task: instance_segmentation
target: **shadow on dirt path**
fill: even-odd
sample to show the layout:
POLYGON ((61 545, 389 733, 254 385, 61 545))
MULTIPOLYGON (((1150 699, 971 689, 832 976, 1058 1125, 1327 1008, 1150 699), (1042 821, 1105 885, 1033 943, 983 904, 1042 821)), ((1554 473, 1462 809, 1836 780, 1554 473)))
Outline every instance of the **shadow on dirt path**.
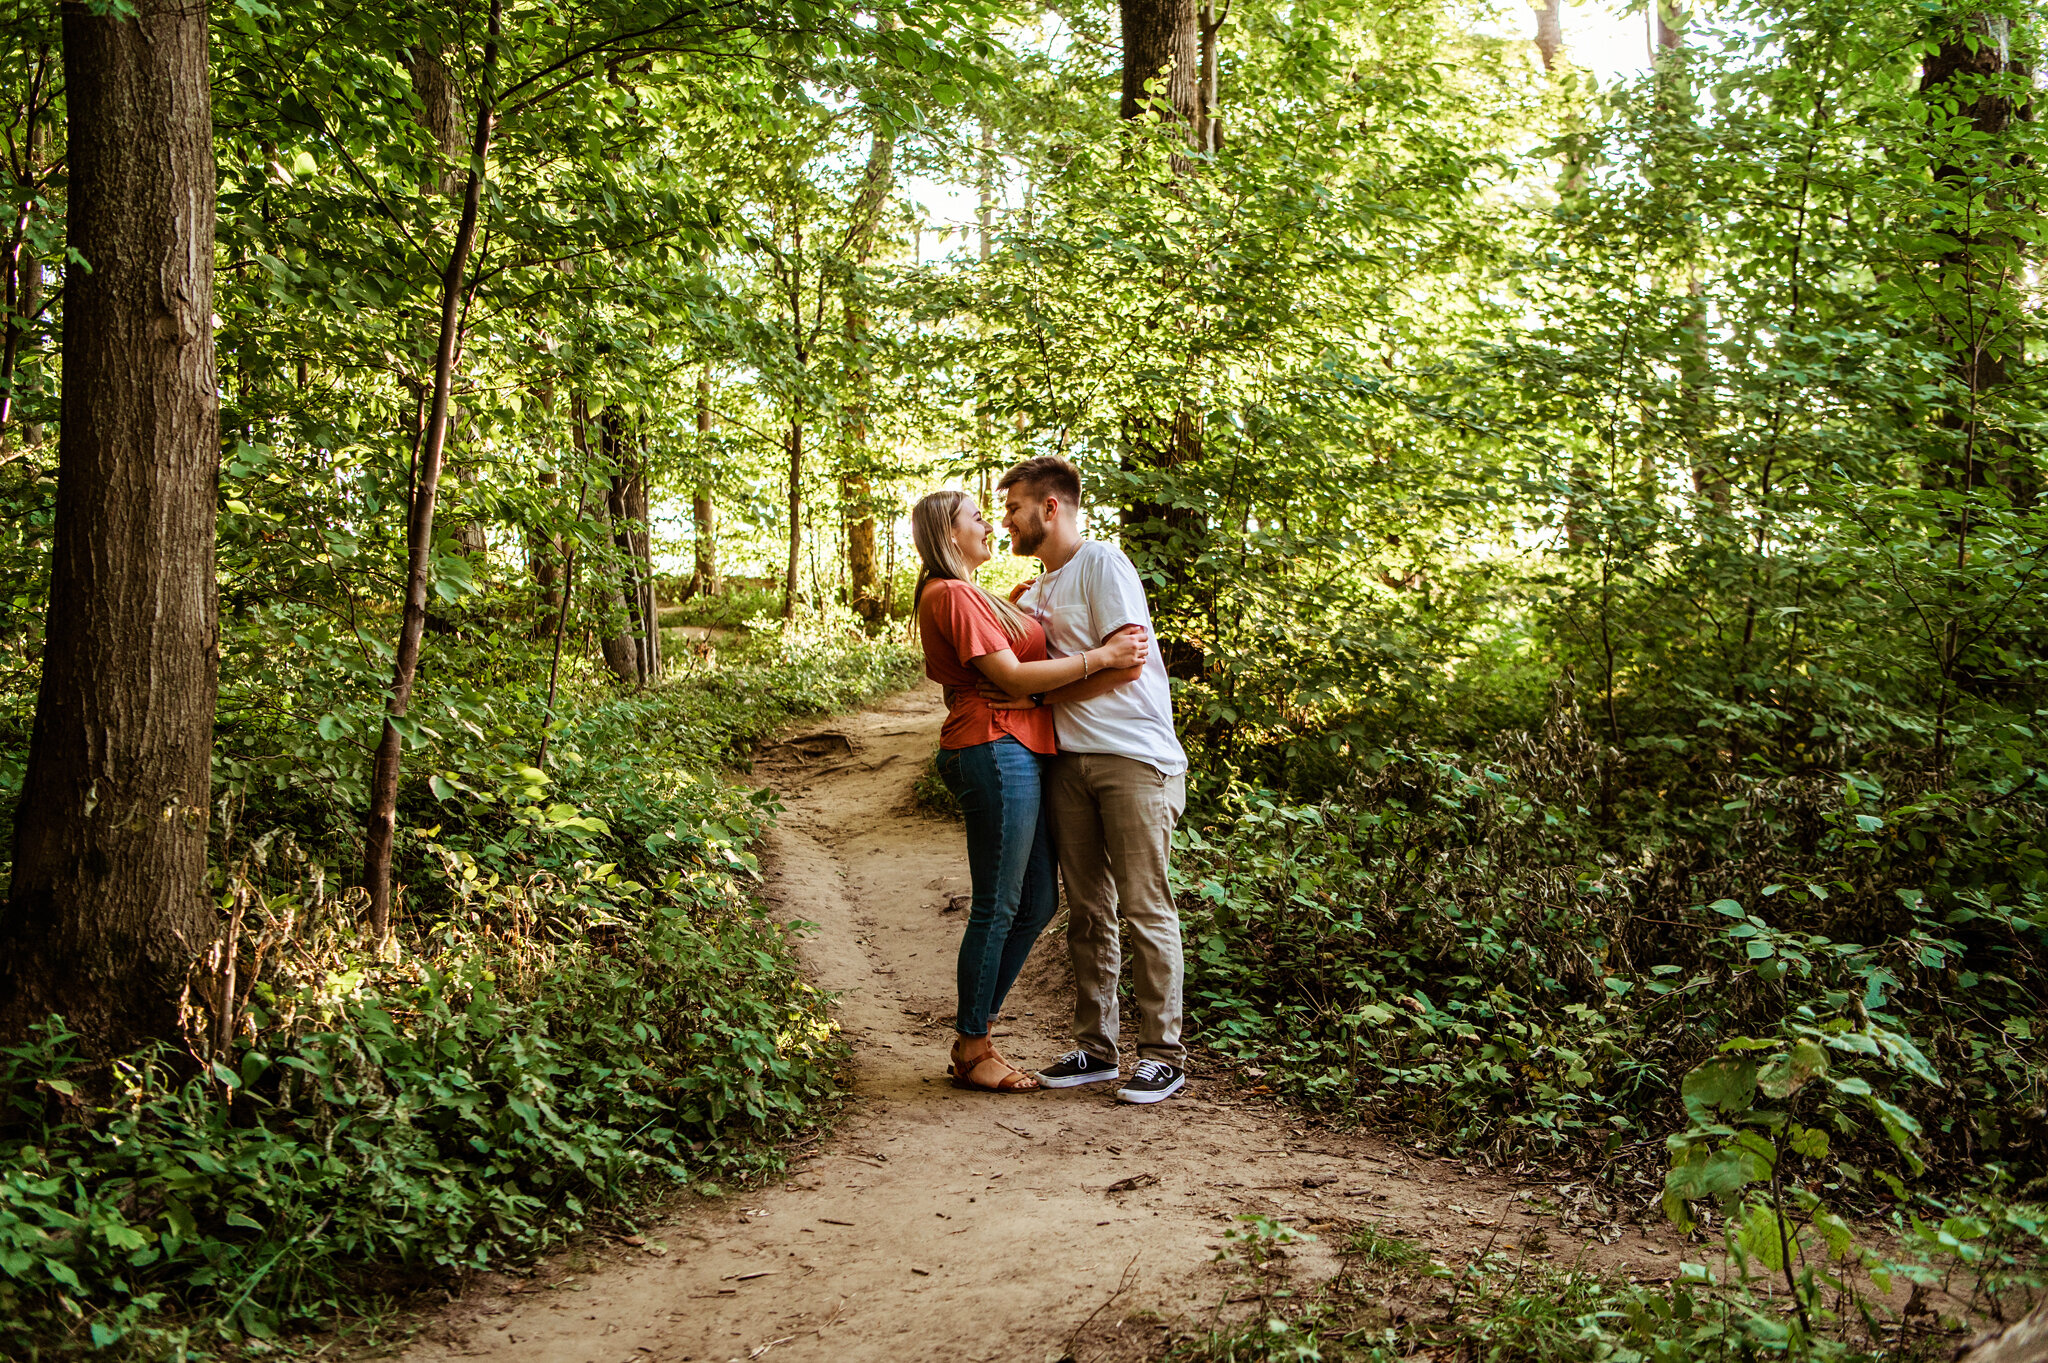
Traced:
MULTIPOLYGON (((1073 1350, 1082 1361, 1158 1357, 1177 1332, 1206 1327, 1234 1282, 1213 1260, 1224 1233, 1246 1212, 1282 1218, 1320 1238, 1288 1247, 1284 1269, 1306 1283, 1331 1273, 1348 1226, 1368 1222, 1417 1242, 1451 1264, 1491 1243, 1542 1246, 1520 1184, 1425 1158, 1372 1137, 1305 1129, 1285 1108, 1237 1093, 1224 1076, 1200 1071, 1183 1096, 1149 1108, 1116 1103, 1111 1085, 1007 1097, 953 1090, 944 1077, 955 956, 968 880, 961 831, 912 807, 911 790, 936 742, 943 707, 929 686, 801 731, 758 769, 789 806, 768 847, 766 896, 779 914, 819 925, 802 953, 816 981, 841 995, 839 1018, 855 1050, 855 1089, 841 1126, 776 1185, 708 1203, 648 1232, 648 1244, 559 1261, 518 1292, 475 1292, 453 1306, 405 1355, 413 1363, 475 1357, 514 1363, 817 1361, 1047 1363, 1073 1350)), ((1041 1065, 1067 1046, 1064 947, 1057 923, 1042 941, 995 1034, 1019 1065, 1041 1065)), ((1550 1257, 1667 1278, 1676 1262, 1676 1239, 1566 1243, 1551 1224, 1550 1257)))

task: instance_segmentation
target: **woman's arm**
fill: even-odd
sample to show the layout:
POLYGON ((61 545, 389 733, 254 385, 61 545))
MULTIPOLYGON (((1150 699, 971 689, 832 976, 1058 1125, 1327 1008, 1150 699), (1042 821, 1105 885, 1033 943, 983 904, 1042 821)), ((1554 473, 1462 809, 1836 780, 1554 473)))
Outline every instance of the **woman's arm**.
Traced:
MULTIPOLYGON (((1033 708, 1037 704, 1071 703, 1095 698, 1136 680, 1143 673, 1143 663, 1128 667, 1108 668, 1092 671, 1087 679, 1070 683, 1041 694, 1036 702, 1028 698, 1014 699, 1003 689, 986 680, 979 685, 979 692, 996 710, 1017 710, 1033 708)), ((1136 632, 1142 636, 1142 626, 1131 623, 1117 633, 1136 632)))
POLYGON ((1026 663, 1018 661, 1010 648, 973 658, 972 663, 986 678, 1010 698, 1019 700, 1093 679, 1097 672, 1142 667, 1150 648, 1142 631, 1126 631, 1077 656, 1026 663))

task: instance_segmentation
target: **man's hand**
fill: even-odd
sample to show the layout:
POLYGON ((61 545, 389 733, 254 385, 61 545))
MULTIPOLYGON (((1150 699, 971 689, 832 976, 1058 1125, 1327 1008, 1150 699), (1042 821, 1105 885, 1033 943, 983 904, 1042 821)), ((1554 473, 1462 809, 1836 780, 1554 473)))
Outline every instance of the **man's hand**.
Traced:
POLYGON ((1042 703, 1031 698, 1015 699, 984 677, 977 686, 977 692, 986 701, 991 710, 1004 711, 1027 710, 1036 708, 1042 703))

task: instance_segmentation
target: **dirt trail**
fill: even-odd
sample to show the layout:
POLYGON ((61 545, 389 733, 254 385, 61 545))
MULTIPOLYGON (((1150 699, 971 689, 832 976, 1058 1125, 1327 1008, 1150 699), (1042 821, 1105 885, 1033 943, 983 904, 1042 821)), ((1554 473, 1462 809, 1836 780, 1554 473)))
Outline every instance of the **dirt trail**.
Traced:
MULTIPOLYGON (((1212 1259, 1238 1213, 1259 1212, 1323 1233, 1288 1250, 1288 1271, 1307 1279, 1329 1273, 1348 1223, 1370 1221, 1428 1246, 1452 1263, 1495 1239, 1501 1249, 1549 1223, 1554 1255, 1668 1277, 1676 1241, 1564 1244, 1551 1220, 1516 1199, 1519 1185, 1422 1157, 1374 1138, 1305 1128, 1291 1113, 1201 1069, 1184 1095, 1150 1108, 1114 1102, 1111 1085, 1009 1097, 956 1091, 944 1079, 954 960, 968 879, 959 827, 917 812, 910 791, 936 741, 942 709, 934 687, 807 730, 842 734, 781 749, 758 773, 776 785, 789 809, 769 843, 767 895, 780 913, 819 924, 803 952, 821 985, 840 993, 839 1019, 855 1049, 854 1098, 839 1128, 779 1184, 707 1203, 650 1231, 645 1245, 567 1257, 515 1290, 474 1292, 456 1304, 405 1355, 413 1363, 484 1357, 505 1362, 1058 1360, 1086 1322, 1081 1358, 1155 1356, 1176 1330, 1202 1329, 1232 1287, 1212 1259)), ((1048 931, 995 1032, 1007 1054, 1027 1067, 1053 1058, 1067 1044, 1064 941, 1048 931)))

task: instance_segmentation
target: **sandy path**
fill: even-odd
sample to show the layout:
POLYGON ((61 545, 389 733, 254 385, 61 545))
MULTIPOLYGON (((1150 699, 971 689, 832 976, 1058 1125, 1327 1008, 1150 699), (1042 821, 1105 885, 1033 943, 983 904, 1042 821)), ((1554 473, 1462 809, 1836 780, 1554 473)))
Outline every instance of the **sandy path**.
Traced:
MULTIPOLYGON (((861 714, 806 728, 843 734, 852 750, 762 766, 789 806, 768 847, 769 897, 780 913, 819 924, 803 954, 816 980, 842 995, 838 1016, 856 1052, 853 1100, 837 1131, 777 1185, 716 1200, 648 1232, 648 1246, 567 1257, 518 1292, 472 1292, 405 1354, 414 1363, 466 1357, 517 1363, 621 1363, 625 1360, 1057 1361, 1092 1314, 1080 1358, 1155 1356, 1175 1330, 1203 1326, 1233 1284, 1212 1258, 1234 1215, 1255 1210, 1322 1233, 1318 1242, 1292 1247, 1286 1269, 1302 1276, 1329 1272, 1346 1223, 1381 1222, 1455 1260, 1495 1236, 1504 1248, 1540 1224, 1510 1180, 1466 1173, 1372 1138, 1307 1129, 1281 1107, 1237 1093, 1222 1075, 1198 1076, 1184 1095, 1150 1108, 1115 1103, 1111 1085, 1012 1097, 954 1091, 943 1078, 954 956, 964 914, 947 906, 969 883, 959 827, 914 811, 909 793, 935 743, 941 712, 935 688, 903 693, 861 714)), ((1044 1063, 1065 1047, 1064 949, 1055 924, 1013 996, 996 1036, 1018 1064, 1044 1063)), ((1667 1277, 1676 1241, 1646 1242, 1631 1230, 1618 1244, 1592 1247, 1595 1261, 1667 1277)))

